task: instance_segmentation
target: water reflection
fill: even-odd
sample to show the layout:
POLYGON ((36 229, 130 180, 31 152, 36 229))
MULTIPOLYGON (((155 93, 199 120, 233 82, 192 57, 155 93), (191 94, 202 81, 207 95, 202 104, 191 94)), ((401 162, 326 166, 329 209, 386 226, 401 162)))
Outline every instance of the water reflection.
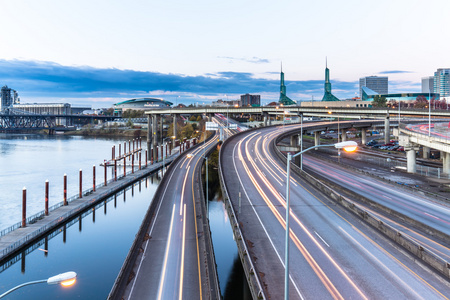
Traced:
POLYGON ((54 299, 58 298, 71 299, 106 299, 132 243, 156 189, 160 179, 148 177, 142 180, 146 183, 138 182, 104 201, 88 209, 25 250, 0 266, 0 293, 24 282, 47 278, 54 275, 68 271, 74 271, 78 274, 77 284, 69 289, 59 287, 43 285, 35 285, 15 291, 8 299, 54 299), (116 201, 122 194, 124 198, 123 202, 116 201))

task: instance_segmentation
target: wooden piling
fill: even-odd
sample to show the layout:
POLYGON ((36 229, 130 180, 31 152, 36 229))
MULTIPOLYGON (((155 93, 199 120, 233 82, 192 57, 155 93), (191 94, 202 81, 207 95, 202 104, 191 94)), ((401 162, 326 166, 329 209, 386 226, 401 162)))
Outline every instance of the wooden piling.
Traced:
POLYGON ((104 168, 104 186, 107 186, 107 165, 105 161, 104 168))
POLYGON ((82 198, 82 169, 80 169, 79 172, 79 198, 82 198))
POLYGON ((67 206, 68 205, 67 198, 67 174, 64 174, 63 187, 64 192, 63 193, 64 206, 67 206))
POLYGON ((22 204, 22 227, 26 227, 26 187, 23 187, 23 191, 22 204))
POLYGON ((95 193, 96 189, 96 168, 94 164, 93 166, 93 190, 95 193))
POLYGON ((49 214, 49 182, 47 179, 45 182, 45 215, 48 216, 49 214))

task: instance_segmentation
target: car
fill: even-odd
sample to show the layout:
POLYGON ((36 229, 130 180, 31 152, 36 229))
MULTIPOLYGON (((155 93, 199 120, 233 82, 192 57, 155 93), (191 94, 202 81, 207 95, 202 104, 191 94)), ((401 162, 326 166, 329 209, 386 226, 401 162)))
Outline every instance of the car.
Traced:
POLYGON ((403 146, 400 146, 399 149, 398 147, 396 151, 404 152, 405 151, 403 146))

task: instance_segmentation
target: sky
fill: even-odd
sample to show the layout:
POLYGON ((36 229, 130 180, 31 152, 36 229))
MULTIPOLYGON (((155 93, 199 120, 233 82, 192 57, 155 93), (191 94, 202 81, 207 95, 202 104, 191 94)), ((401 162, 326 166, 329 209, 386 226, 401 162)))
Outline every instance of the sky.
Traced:
POLYGON ((219 99, 236 99, 244 93, 260 94, 263 104, 278 100, 281 63, 285 77, 288 96, 294 100, 321 100, 324 92, 325 60, 329 67, 333 94, 342 99, 354 97, 359 91, 359 77, 372 76, 389 76, 389 92, 421 92, 421 77, 431 76, 437 68, 450 68, 450 40, 447 33, 450 26, 450 0, 382 0, 372 1, 350 0, 321 0, 315 1, 293 0, 229 0, 225 1, 197 0, 131 0, 127 1, 119 0, 2 0, 0 59, 0 86, 6 85, 18 91, 22 103, 45 102, 68 102, 74 105, 88 105, 95 108, 106 107, 126 99, 142 97, 158 97, 172 102, 206 104, 219 99))

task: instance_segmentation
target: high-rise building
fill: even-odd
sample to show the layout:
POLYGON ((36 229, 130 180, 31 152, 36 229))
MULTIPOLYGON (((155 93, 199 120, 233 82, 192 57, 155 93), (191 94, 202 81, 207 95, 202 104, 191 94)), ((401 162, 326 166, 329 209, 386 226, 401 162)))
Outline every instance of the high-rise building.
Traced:
POLYGON ((422 77, 422 93, 434 93, 434 76, 428 76, 426 77, 422 77))
POLYGON ((13 90, 7 86, 6 85, 1 88, 1 95, 0 110, 2 110, 11 106, 12 106, 13 102, 13 99, 11 93, 13 90))
POLYGON ((242 106, 260 106, 260 95, 253 95, 246 93, 248 94, 242 95, 240 97, 240 101, 242 106))
POLYGON ((434 93, 439 93, 441 98, 450 96, 450 82, 449 84, 450 78, 450 69, 448 68, 439 68, 434 74, 434 93))
POLYGON ((362 87, 367 87, 373 91, 378 93, 379 94, 388 94, 388 77, 370 76, 366 77, 360 78, 359 83, 359 87, 360 97, 362 97, 362 87))

